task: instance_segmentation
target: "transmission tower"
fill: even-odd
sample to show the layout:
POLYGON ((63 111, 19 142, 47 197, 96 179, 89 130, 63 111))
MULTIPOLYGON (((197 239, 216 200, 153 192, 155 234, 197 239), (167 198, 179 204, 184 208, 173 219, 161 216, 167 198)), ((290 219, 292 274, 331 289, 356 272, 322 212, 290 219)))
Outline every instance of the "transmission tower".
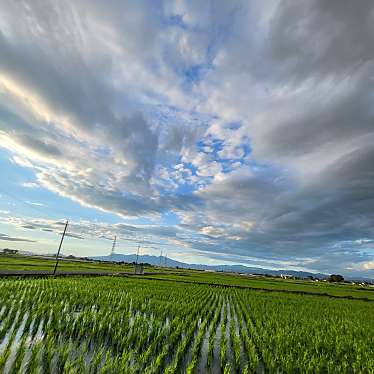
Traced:
POLYGON ((115 253, 116 241, 116 237, 115 235, 113 242, 110 256, 111 258, 112 260, 113 258, 115 253))
POLYGON ((136 262, 135 262, 137 266, 138 262, 140 247, 140 242, 138 245, 136 257, 136 262))

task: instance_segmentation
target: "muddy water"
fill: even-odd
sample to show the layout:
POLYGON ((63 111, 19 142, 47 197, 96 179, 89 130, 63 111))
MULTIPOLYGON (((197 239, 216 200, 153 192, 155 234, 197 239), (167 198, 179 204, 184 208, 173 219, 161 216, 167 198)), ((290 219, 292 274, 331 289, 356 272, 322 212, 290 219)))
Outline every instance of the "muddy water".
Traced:
POLYGON ((217 326, 215 333, 214 344, 213 353, 213 357, 211 371, 213 373, 219 373, 221 372, 220 363, 220 351, 221 331, 221 327, 224 313, 223 306, 222 304, 222 306, 220 316, 220 320, 217 326))
MULTIPOLYGON (((22 318, 22 321, 17 331, 13 341, 10 348, 10 353, 8 358, 4 367, 3 373, 5 374, 9 373, 10 370, 13 364, 17 354, 17 352, 20 346, 21 338, 23 334, 28 317, 28 313, 25 313, 22 318)), ((13 334, 14 329, 14 325, 12 331, 13 334)), ((11 336, 8 336, 8 342, 10 337, 11 336)))
POLYGON ((205 333, 203 338, 199 360, 197 367, 197 373, 202 374, 206 373, 207 367, 207 358, 209 339, 209 332, 210 330, 208 326, 205 333))
POLYGON ((227 360, 230 364, 231 368, 231 373, 238 373, 235 369, 234 360, 234 354, 232 348, 232 344, 231 340, 230 331, 231 318, 233 318, 232 314, 232 310, 230 302, 227 302, 227 321, 225 334, 227 343, 226 354, 227 360))
POLYGON ((6 333, 3 340, 0 345, 0 354, 3 353, 4 350, 8 344, 11 337, 13 333, 17 322, 20 314, 19 310, 16 315, 12 324, 6 333))
POLYGON ((193 344, 198 334, 201 323, 201 318, 199 318, 197 325, 197 326, 194 331, 194 333, 188 345, 187 351, 184 356, 181 363, 181 372, 186 372, 186 369, 192 358, 193 346, 193 344))
MULTIPOLYGON (((244 346, 241 341, 240 348, 240 368, 236 368, 238 369, 238 372, 242 372, 246 364, 246 355, 244 350, 244 346)), ((235 323, 235 334, 239 337, 240 337, 240 333, 239 328, 240 330, 238 316, 234 309, 233 310, 234 317, 235 323)))

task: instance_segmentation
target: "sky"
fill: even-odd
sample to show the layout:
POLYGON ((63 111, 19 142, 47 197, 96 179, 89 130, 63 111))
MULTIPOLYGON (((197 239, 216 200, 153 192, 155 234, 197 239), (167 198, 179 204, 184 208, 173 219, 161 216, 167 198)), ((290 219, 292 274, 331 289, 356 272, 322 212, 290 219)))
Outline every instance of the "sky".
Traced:
POLYGON ((112 237, 118 236, 117 253, 133 253, 140 241, 142 253, 159 255, 161 250, 170 257, 184 262, 213 264, 234 263, 276 269, 289 269, 374 277, 374 3, 370 0, 354 2, 336 0, 168 1, 25 1, 1 0, 0 8, 0 246, 44 253, 55 253, 65 219, 70 222, 63 252, 83 256, 110 254, 112 237))

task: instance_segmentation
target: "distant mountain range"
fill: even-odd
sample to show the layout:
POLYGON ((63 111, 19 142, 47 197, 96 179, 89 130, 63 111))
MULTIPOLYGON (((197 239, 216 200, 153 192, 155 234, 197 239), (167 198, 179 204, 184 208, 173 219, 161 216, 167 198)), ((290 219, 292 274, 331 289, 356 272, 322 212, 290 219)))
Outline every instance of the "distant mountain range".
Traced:
MULTIPOLYGON (((180 262, 167 257, 168 258, 158 256, 144 255, 139 255, 138 260, 139 263, 147 263, 156 266, 165 266, 175 268, 177 267, 187 269, 228 272, 235 273, 276 275, 280 276, 281 274, 304 278, 311 276, 318 278, 327 278, 328 275, 320 273, 315 273, 291 270, 276 270, 254 267, 250 267, 242 265, 213 265, 191 264, 180 262)), ((132 263, 136 261, 136 255, 134 254, 127 255, 121 254, 114 254, 114 255, 90 257, 95 260, 132 263)))

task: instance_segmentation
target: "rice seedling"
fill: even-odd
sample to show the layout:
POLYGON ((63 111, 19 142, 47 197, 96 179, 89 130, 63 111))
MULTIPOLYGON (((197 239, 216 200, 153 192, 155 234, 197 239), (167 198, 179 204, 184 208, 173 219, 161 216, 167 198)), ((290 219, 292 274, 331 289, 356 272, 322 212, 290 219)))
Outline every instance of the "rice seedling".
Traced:
POLYGON ((230 338, 232 346, 232 350, 234 355, 234 363, 236 368, 240 368, 240 362, 241 346, 239 338, 235 330, 235 320, 233 315, 231 315, 230 326, 230 338))
POLYGON ((42 372, 75 373, 174 373, 183 372, 194 373, 206 364, 206 370, 219 370, 223 373, 235 372, 252 373, 256 371, 281 372, 369 372, 374 365, 373 323, 374 317, 372 303, 353 300, 341 300, 305 295, 271 294, 250 290, 137 279, 104 277, 89 278, 0 280, 0 371, 36 373, 42 372), (205 351, 206 358, 202 358, 202 342, 207 339, 205 351))
POLYGON ((218 325, 221 312, 222 305, 221 301, 219 305, 217 308, 216 308, 212 323, 211 324, 209 331, 208 349, 207 354, 207 364, 208 368, 211 368, 212 363, 213 359, 213 353, 216 335, 216 330, 218 325))

